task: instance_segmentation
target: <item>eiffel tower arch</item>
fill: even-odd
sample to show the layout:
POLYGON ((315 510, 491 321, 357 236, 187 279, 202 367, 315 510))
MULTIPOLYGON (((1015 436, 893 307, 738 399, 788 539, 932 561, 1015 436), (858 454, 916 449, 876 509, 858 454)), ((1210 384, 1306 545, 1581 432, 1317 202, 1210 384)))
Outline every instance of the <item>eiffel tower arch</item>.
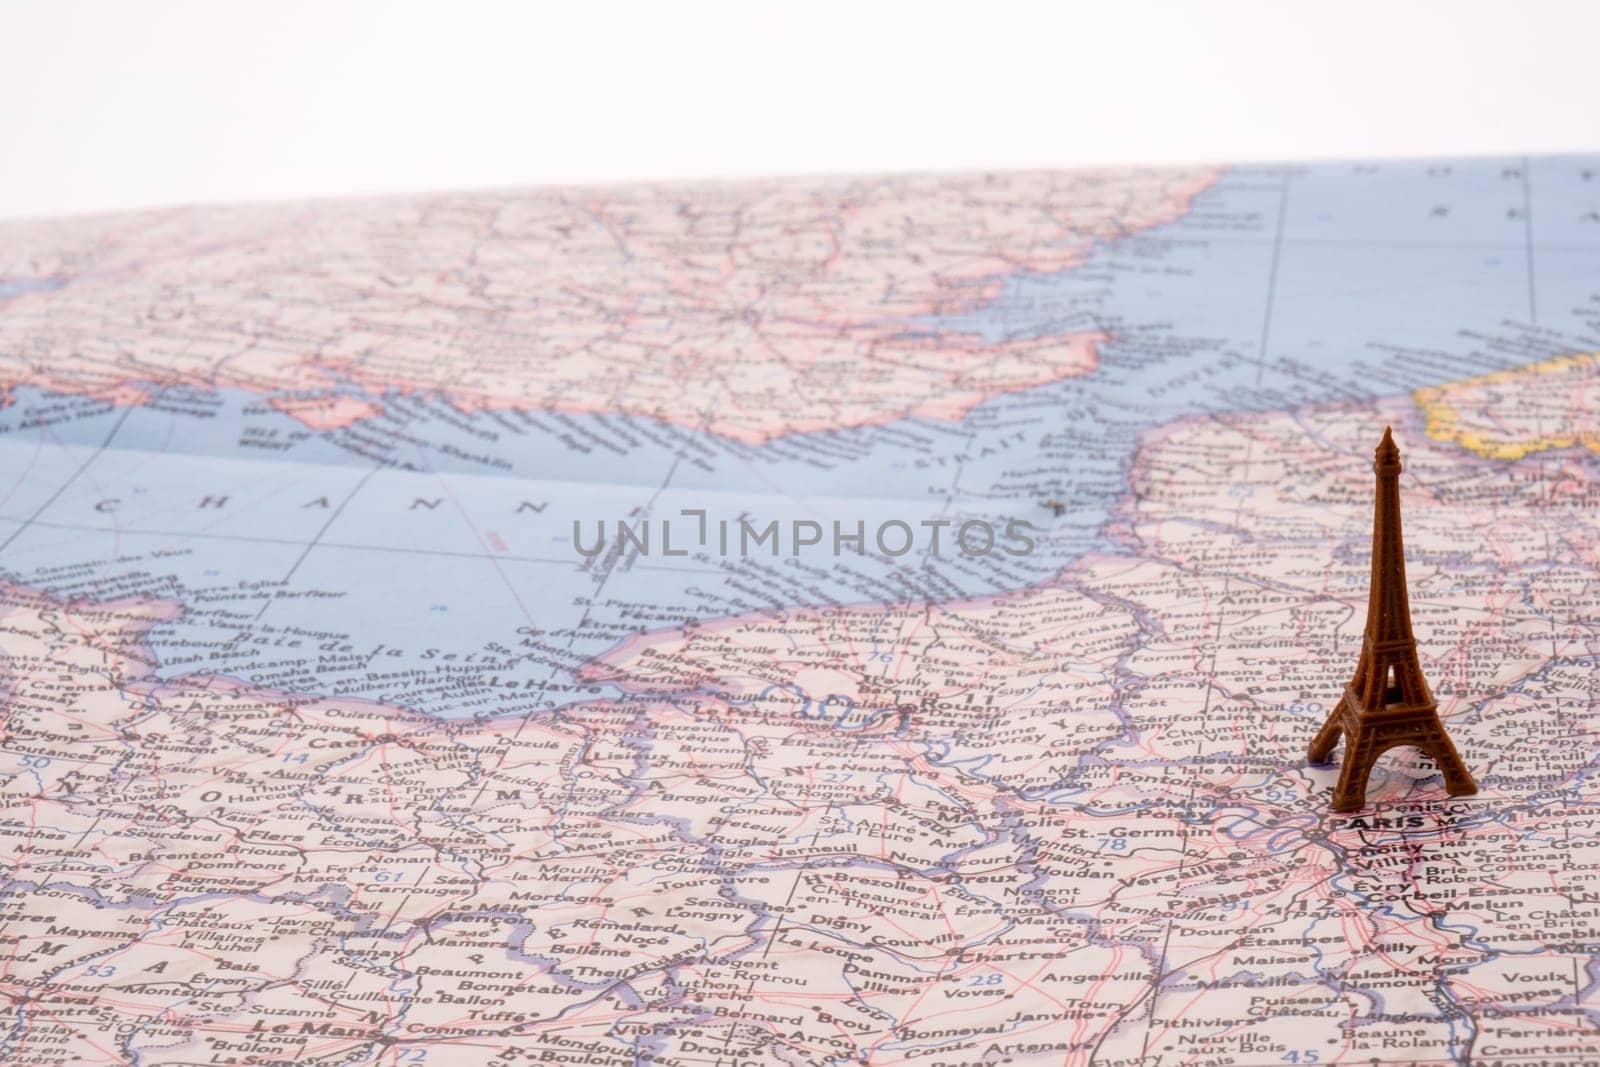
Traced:
POLYGON ((1390 748, 1409 744, 1426 751, 1443 773, 1448 793, 1453 796, 1474 794, 1478 788, 1445 731, 1417 656, 1406 584, 1398 480, 1403 465, 1388 427, 1375 453, 1376 490, 1369 599, 1361 651, 1353 677, 1307 751, 1310 763, 1326 763, 1342 734, 1345 740, 1344 760, 1333 798, 1333 810, 1346 813, 1364 807, 1368 778, 1378 755, 1390 748))

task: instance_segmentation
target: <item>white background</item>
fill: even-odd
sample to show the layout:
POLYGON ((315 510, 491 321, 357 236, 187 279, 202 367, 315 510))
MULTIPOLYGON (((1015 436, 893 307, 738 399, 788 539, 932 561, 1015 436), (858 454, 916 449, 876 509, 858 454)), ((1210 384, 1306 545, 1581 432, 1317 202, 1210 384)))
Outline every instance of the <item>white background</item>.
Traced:
POLYGON ((8 6, 0 23, 0 216, 102 210, 171 203, 556 182, 773 173, 1079 165, 1097 163, 1551 152, 1600 149, 1600 4, 1367 1, 1176 3, 1101 0, 1044 5, 830 2, 480 4, 279 0, 272 2, 37 2, 8 6))

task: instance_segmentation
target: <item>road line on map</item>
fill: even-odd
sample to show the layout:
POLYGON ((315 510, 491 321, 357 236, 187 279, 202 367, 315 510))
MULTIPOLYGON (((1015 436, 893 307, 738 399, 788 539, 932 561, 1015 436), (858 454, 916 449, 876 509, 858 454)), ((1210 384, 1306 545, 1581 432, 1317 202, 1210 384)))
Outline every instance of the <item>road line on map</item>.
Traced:
MULTIPOLYGON (((807 869, 803 861, 796 870, 777 921, 769 935, 760 958, 766 960, 786 919, 788 909, 807 869)), ((730 1022, 728 1035, 713 1067, 721 1067, 724 1056, 729 1055, 731 1045, 738 1026, 746 1017, 755 982, 753 977, 747 986, 739 1015, 730 1022)), ((821 829, 814 833, 810 843, 813 847, 820 837, 821 829)))

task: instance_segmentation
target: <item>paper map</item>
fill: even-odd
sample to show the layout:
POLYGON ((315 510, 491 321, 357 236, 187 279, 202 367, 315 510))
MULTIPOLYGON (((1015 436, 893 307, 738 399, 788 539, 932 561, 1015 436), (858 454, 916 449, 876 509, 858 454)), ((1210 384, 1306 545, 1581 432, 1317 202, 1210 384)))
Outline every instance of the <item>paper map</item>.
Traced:
POLYGON ((185 209, 0 223, 0 784, 0 1060, 17 1064, 772 1065, 1583 1064, 1600 1058, 1600 159, 1552 158, 766 181, 557 189, 185 209), (1329 811, 1336 766, 1306 766, 1305 749, 1357 662, 1371 553, 1372 450, 1388 425, 1400 444, 1410 600, 1424 671, 1480 793, 1451 799, 1426 758, 1402 748, 1380 759, 1360 813, 1329 811))

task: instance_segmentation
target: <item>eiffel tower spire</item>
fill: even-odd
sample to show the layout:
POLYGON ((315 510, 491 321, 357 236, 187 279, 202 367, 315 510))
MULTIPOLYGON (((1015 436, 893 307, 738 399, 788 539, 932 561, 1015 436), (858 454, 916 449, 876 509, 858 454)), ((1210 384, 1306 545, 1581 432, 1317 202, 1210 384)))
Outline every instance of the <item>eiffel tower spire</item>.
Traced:
POLYGON ((1405 573, 1398 484, 1398 477, 1402 467, 1398 448, 1393 441, 1391 428, 1386 427, 1383 439, 1375 450, 1374 469, 1377 478, 1372 546, 1372 567, 1368 611, 1365 631, 1379 641, 1414 640, 1411 627, 1405 573))
POLYGON ((1399 495, 1400 454, 1388 426, 1373 458, 1376 479, 1371 575, 1367 616, 1360 655, 1352 680, 1307 751, 1311 763, 1325 762, 1343 733, 1346 740, 1346 755, 1334 796, 1335 811, 1354 811, 1364 804, 1367 779, 1379 753, 1396 745, 1415 745, 1431 755, 1443 773, 1451 796, 1476 793, 1476 785, 1445 733, 1437 713, 1437 704, 1422 673, 1411 623, 1405 571, 1399 495))

